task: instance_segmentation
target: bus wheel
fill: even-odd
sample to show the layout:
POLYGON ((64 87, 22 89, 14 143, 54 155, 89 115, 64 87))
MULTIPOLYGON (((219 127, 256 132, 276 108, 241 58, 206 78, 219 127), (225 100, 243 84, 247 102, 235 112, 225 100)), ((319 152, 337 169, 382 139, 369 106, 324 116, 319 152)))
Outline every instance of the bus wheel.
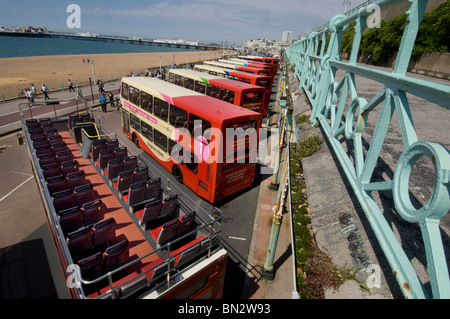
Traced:
POLYGON ((139 142, 138 138, 136 134, 133 134, 133 138, 132 139, 135 145, 139 148, 139 142))
POLYGON ((181 183, 183 183, 183 177, 181 169, 177 166, 174 166, 173 169, 173 174, 177 181, 181 183))

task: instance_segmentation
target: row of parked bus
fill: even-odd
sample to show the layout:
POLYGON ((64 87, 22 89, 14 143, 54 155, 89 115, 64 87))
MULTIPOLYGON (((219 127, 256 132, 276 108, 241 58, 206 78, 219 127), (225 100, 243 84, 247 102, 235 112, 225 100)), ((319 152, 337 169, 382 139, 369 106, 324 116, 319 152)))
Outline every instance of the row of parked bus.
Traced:
POLYGON ((259 132, 262 125, 262 120, 268 113, 271 92, 278 66, 278 59, 269 59, 264 61, 262 57, 241 56, 235 59, 225 60, 219 62, 207 61, 202 65, 196 65, 193 70, 183 69, 173 69, 169 71, 168 82, 152 78, 136 77, 127 77, 122 79, 121 88, 122 116, 122 130, 135 144, 151 156, 180 181, 201 197, 213 204, 250 187, 253 183, 256 172, 259 132))

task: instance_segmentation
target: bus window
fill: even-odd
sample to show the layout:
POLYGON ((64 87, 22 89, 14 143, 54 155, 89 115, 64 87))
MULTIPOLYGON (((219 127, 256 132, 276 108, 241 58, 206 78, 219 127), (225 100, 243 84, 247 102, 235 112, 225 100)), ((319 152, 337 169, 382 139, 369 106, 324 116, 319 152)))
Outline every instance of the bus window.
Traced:
POLYGON ((122 85, 121 95, 124 99, 129 100, 129 95, 128 84, 123 82, 122 85))
POLYGON ((141 108, 150 113, 154 112, 153 111, 153 97, 149 94, 145 92, 141 91, 141 108))
POLYGON ((257 103, 262 101, 263 99, 263 97, 262 92, 245 92, 244 95, 244 104, 251 103, 257 103))
POLYGON ((198 163, 199 162, 198 158, 194 153, 190 152, 187 153, 190 153, 190 160, 187 160, 185 163, 186 167, 196 174, 197 173, 198 163))
POLYGON ((167 137, 156 129, 154 129, 154 140, 155 144, 165 152, 169 151, 168 150, 167 145, 167 137))
POLYGON ((163 120, 167 122, 168 118, 168 112, 169 106, 167 102, 155 97, 154 100, 154 115, 163 120))
POLYGON ((136 105, 140 105, 139 100, 139 89, 137 89, 131 86, 129 86, 129 90, 130 100, 132 103, 136 105))
POLYGON ((204 82, 196 81, 195 82, 194 90, 197 92, 204 94, 206 93, 206 86, 204 82))
POLYGON ((168 82, 176 84, 175 83, 175 75, 173 73, 169 73, 169 75, 168 82))
POLYGON ((221 89, 220 92, 220 99, 227 102, 232 103, 234 102, 234 92, 231 91, 226 89, 221 89))
POLYGON ((140 119, 134 115, 132 114, 130 114, 130 127, 139 132, 141 131, 140 123, 140 119))
POLYGON ((267 87, 270 85, 270 81, 268 80, 258 80, 257 83, 258 86, 267 87))
POLYGON ((144 122, 142 122, 141 125, 142 135, 150 141, 152 142, 154 141, 153 136, 153 127, 148 124, 144 122))
POLYGON ((192 79, 186 78, 185 80, 184 87, 188 89, 193 90, 194 88, 194 80, 192 79))
POLYGON ((215 98, 219 98, 219 96, 220 88, 216 86, 212 85, 208 85, 207 88, 207 95, 215 98))
POLYGON ((179 75, 175 75, 174 81, 173 83, 179 86, 183 86, 183 79, 184 79, 183 77, 179 75))
POLYGON ((188 113, 184 110, 173 105, 170 105, 169 122, 172 125, 177 128, 180 128, 187 127, 187 123, 188 113))
POLYGON ((211 128, 211 123, 193 114, 189 114, 189 125, 188 129, 192 137, 197 137, 193 134, 200 134, 206 138, 208 141, 210 137, 210 134, 206 134, 209 136, 205 136, 205 134, 204 134, 207 129, 211 128), (197 126, 201 125, 201 131, 199 131, 197 127, 199 127, 197 126))

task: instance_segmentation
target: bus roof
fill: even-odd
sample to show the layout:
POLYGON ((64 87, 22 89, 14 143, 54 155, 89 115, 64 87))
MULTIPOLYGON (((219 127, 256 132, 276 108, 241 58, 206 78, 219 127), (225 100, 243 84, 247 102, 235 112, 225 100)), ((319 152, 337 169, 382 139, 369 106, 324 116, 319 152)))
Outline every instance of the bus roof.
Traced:
POLYGON ((212 82, 220 83, 224 88, 228 89, 237 88, 241 90, 245 90, 256 89, 262 88, 262 87, 242 82, 213 75, 203 72, 187 69, 170 69, 169 72, 175 74, 181 75, 182 76, 186 76, 198 81, 202 81, 205 83, 215 84, 212 82))
POLYGON ((228 75, 237 76, 242 76, 248 78, 254 77, 255 78, 261 78, 261 77, 265 78, 269 78, 269 76, 268 76, 257 74, 250 73, 237 70, 232 70, 217 66, 211 65, 204 64, 200 65, 195 65, 194 69, 195 68, 197 68, 224 74, 228 75))
POLYGON ((234 118, 240 116, 261 116, 261 114, 221 100, 187 89, 165 81, 156 78, 142 77, 124 77, 121 81, 134 86, 138 89, 143 90, 150 94, 162 96, 168 103, 180 106, 184 105, 189 106, 189 112, 196 114, 198 116, 205 118, 204 114, 208 115, 208 120, 220 121, 234 118))

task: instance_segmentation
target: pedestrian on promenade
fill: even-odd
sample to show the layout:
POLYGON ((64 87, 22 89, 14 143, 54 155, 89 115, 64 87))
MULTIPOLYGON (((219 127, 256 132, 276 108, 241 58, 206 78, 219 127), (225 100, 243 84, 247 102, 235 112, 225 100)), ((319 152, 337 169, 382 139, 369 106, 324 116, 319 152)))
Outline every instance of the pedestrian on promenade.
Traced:
POLYGON ((28 94, 29 102, 30 106, 33 106, 34 104, 34 95, 32 90, 30 89, 28 89, 28 94))
POLYGON ((48 95, 48 91, 49 91, 48 87, 44 84, 42 84, 41 90, 43 93, 45 98, 44 98, 45 100, 50 99, 48 95))
POLYGON ((83 99, 83 96, 81 87, 78 85, 77 88, 77 99, 83 99))
POLYGON ((114 104, 114 96, 111 91, 110 93, 109 91, 109 95, 108 95, 110 106, 112 107, 116 106, 114 104))
POLYGON ((73 91, 74 92, 76 91, 74 90, 72 81, 70 79, 68 80, 69 92, 73 91))
POLYGON ((31 84, 31 89, 33 93, 34 98, 37 98, 36 86, 35 88, 34 84, 31 84))
POLYGON ((29 103, 29 98, 28 91, 29 91, 27 87, 25 90, 24 88, 24 94, 25 98, 28 100, 29 103))
POLYGON ((101 93, 105 93, 104 89, 104 85, 102 81, 100 80, 99 79, 97 83, 98 87, 98 91, 101 93))
POLYGON ((101 107, 103 112, 106 112, 107 102, 105 95, 106 94, 102 94, 101 98, 100 96, 100 101, 101 107))

